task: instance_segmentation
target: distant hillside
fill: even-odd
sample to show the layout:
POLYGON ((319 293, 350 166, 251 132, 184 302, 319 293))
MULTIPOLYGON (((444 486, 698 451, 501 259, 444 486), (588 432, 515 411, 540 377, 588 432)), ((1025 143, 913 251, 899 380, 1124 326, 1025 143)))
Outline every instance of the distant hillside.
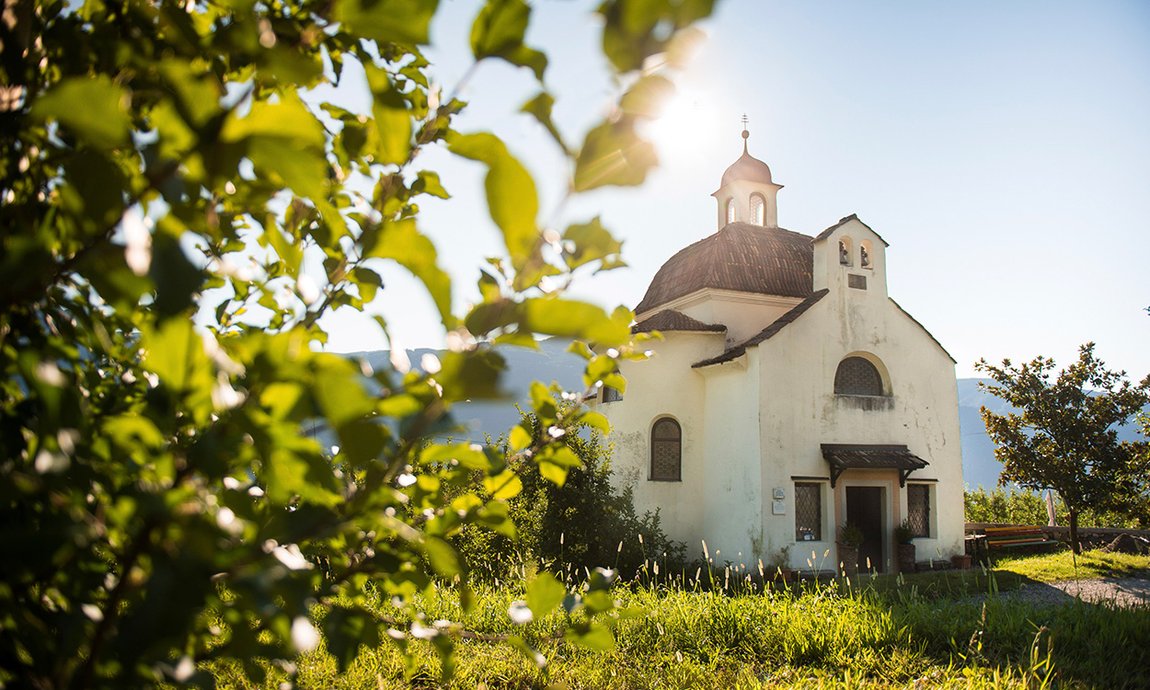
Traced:
MULTIPOLYGON (((993 412, 1001 414, 1011 411, 1012 407, 997 397, 979 389, 979 382, 990 382, 990 379, 959 379, 957 383, 959 403, 960 429, 961 433, 964 479, 968 487, 973 488, 980 486, 991 488, 997 485, 1001 465, 994 457, 994 445, 988 436, 980 414, 981 407, 985 406, 993 412)), ((1131 441, 1141 438, 1136 425, 1130 424, 1119 429, 1119 439, 1131 441)), ((1150 406, 1144 409, 1150 414, 1150 406)))
MULTIPOLYGON (((516 348, 501 348, 501 352, 508 361, 509 370, 504 383, 506 396, 503 400, 474 402, 457 405, 454 410, 454 421, 461 429, 453 435, 459 439, 483 440, 485 433, 496 437, 520 421, 514 405, 527 403, 530 381, 557 382, 567 390, 582 390, 582 359, 565 351, 568 342, 552 339, 541 342, 539 351, 516 348)), ((1001 465, 994 457, 994 446, 987 434, 980 415, 980 408, 985 406, 995 412, 1003 413, 1011 407, 996 397, 979 389, 978 383, 987 379, 958 379, 957 384, 964 478, 970 489, 980 486, 991 488, 997 485, 1001 465)), ((353 356, 364 357, 374 368, 390 368, 388 351, 357 352, 353 356)), ((407 350, 408 358, 416 367, 424 354, 437 352, 429 349, 407 350)), ((1125 440, 1133 440, 1139 436, 1135 427, 1122 428, 1119 435, 1125 440)))

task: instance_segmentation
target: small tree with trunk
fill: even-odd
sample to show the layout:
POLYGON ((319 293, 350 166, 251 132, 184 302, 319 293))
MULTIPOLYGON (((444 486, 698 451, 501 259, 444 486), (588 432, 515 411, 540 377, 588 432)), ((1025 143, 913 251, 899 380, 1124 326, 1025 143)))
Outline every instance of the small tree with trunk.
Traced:
POLYGON ((1147 472, 1150 467, 1150 443, 1120 441, 1116 429, 1138 413, 1150 399, 1150 377, 1137 384, 1130 383, 1124 371, 1110 372, 1094 354, 1094 343, 1081 346, 1078 361, 1059 372, 1052 382, 1055 361, 1042 356, 1016 367, 1007 359, 998 367, 980 359, 975 368, 988 374, 996 385, 981 384, 983 388, 1010 403, 1019 411, 999 415, 983 407, 981 413, 989 435, 996 444, 995 456, 1003 465, 1000 482, 1015 482, 1021 487, 1038 490, 1053 489, 1061 496, 1068 514, 1070 541, 1075 554, 1081 552, 1078 534, 1078 516, 1086 509, 1107 509, 1123 512, 1132 508, 1147 488, 1147 472))

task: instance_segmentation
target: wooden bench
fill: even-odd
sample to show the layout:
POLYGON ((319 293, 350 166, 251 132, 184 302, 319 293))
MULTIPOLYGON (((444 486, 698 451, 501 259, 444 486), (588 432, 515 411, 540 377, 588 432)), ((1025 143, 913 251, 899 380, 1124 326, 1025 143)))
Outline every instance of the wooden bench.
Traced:
POLYGON ((1059 545, 1059 541, 1050 538, 1040 527, 1020 526, 1010 527, 988 527, 983 530, 985 538, 985 545, 988 550, 1027 547, 1046 547, 1059 545))

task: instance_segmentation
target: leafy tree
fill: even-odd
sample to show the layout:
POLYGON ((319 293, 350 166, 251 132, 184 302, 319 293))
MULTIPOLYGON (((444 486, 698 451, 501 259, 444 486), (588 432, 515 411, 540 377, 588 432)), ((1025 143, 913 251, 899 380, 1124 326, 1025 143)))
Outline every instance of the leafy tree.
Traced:
MULTIPOLYGON (((531 347, 536 335, 563 335, 616 348, 607 355, 576 347, 587 360, 586 384, 622 386, 615 359, 631 356, 628 310, 605 311, 549 288, 584 273, 619 265, 619 244, 595 218, 544 232, 534 180, 493 134, 459 132, 453 123, 466 104, 433 88, 432 70, 422 53, 437 0, 133 0, 129 2, 12 0, 0 22, 0 550, 0 682, 40 688, 131 686, 165 681, 211 684, 196 665, 205 660, 236 659, 257 682, 265 660, 287 660, 319 643, 311 607, 324 604, 323 638, 341 665, 351 662, 361 644, 431 638, 451 671, 450 631, 383 620, 364 605, 368 585, 403 603, 448 582, 469 606, 468 565, 449 540, 466 523, 513 535, 507 507, 509 477, 531 468, 558 485, 580 461, 554 432, 595 419, 582 408, 560 409, 545 386, 532 402, 543 433, 521 427, 509 435, 515 467, 492 447, 427 442, 449 422, 453 402, 496 396, 504 362, 490 345, 506 341, 531 347), (323 316, 388 298, 378 270, 387 261, 409 270, 431 296, 452 350, 424 371, 377 371, 314 348, 326 340, 323 316), (436 173, 417 163, 430 146, 485 166, 485 199, 506 251, 482 268, 474 307, 453 311, 454 283, 419 222, 422 199, 450 197, 436 173), (323 99, 356 62, 362 66, 373 99, 363 113, 323 99), (305 430, 326 427, 339 439, 334 457, 305 430), (475 470, 492 480, 481 491, 453 492, 475 470)), ((711 11, 712 0, 604 1, 603 50, 623 86, 619 105, 578 144, 566 141, 549 117, 554 97, 543 87, 547 55, 523 42, 531 10, 524 0, 486 0, 475 19, 470 42, 475 61, 502 60, 532 70, 541 89, 522 109, 544 125, 571 161, 571 192, 642 182, 655 157, 634 129, 672 87, 647 58, 666 52, 670 67, 688 27, 711 11)), ((611 597, 590 597, 568 639, 594 646, 610 641, 598 622, 611 597)), ((551 595, 528 599, 543 610, 558 604, 551 595)))
POLYGON ((1072 549, 1079 553, 1078 527, 1080 514, 1090 509, 1125 512, 1133 509, 1145 494, 1150 470, 1150 445, 1146 442, 1119 442, 1116 428, 1140 412, 1150 398, 1150 377, 1135 385, 1126 379, 1126 372, 1111 372, 1093 355, 1094 343, 1081 346, 1078 361, 1059 372, 1055 381, 1050 379, 1056 363, 1044 356, 1015 367, 1006 359, 1000 368, 980 359, 975 368, 988 374, 997 385, 982 386, 1020 410, 1000 416, 983 407, 981 413, 988 432, 996 445, 995 456, 1004 465, 1000 480, 1034 490, 1055 489, 1067 510, 1072 549))

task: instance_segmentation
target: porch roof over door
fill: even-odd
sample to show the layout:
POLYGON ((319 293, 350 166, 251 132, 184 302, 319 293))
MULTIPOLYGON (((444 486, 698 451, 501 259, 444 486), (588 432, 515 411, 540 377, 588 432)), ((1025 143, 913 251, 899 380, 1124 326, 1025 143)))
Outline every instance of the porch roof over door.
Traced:
POLYGON ((834 486, 839 476, 847 469, 898 469, 900 486, 904 486, 910 472, 927 467, 928 462, 910 452, 906 445, 846 444, 820 444, 821 452, 830 465, 831 486, 834 486))

